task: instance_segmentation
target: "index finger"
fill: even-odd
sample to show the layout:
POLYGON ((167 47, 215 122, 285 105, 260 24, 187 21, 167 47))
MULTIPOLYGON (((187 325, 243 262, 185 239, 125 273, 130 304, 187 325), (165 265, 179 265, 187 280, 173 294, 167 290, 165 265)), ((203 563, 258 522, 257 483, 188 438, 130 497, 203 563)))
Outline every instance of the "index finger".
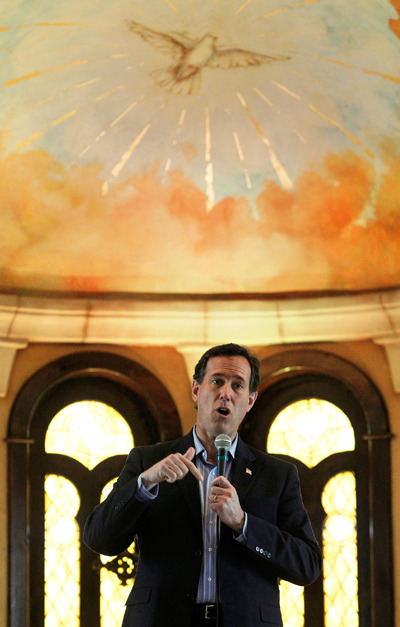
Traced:
POLYGON ((186 457, 186 456, 190 450, 190 448, 182 457, 183 462, 191 473, 195 476, 195 478, 202 482, 203 478, 200 472, 192 461, 186 457))

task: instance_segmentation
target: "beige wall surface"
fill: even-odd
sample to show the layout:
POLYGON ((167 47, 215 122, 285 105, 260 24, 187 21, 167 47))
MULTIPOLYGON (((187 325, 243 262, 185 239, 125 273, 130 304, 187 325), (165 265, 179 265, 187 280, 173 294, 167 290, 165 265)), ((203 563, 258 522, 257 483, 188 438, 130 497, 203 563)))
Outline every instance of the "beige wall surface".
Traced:
MULTIPOLYGON (((8 491, 7 472, 7 445, 6 441, 10 411, 17 395, 24 383, 41 367, 62 356, 80 351, 99 350, 120 354, 141 364, 161 380, 171 395, 178 409, 183 432, 187 432, 196 419, 190 392, 191 383, 184 358, 173 348, 144 348, 128 347, 49 344, 37 344, 18 351, 10 378, 6 397, 0 399, 0 625, 7 625, 7 555, 7 495, 8 491)), ((400 464, 400 445, 398 436, 400 432, 400 395, 394 392, 389 368, 384 349, 371 342, 353 342, 344 344, 302 344, 278 346, 257 347, 256 352, 261 360, 283 351, 304 348, 329 352, 345 359, 361 369, 376 385, 386 403, 393 437, 391 443, 393 522, 400 519, 400 474, 397 470, 400 464)), ((393 523, 395 603, 396 607, 400 607, 400 526, 393 523)), ((398 608, 395 624, 400 624, 400 612, 398 608)))

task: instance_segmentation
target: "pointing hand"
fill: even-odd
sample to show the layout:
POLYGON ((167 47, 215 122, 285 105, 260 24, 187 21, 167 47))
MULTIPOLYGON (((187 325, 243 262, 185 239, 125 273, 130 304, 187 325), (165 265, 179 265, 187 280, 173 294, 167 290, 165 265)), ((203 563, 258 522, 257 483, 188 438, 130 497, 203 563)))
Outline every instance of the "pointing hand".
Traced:
POLYGON ((202 475, 191 460, 192 460, 195 454, 195 449, 190 446, 184 455, 180 453, 171 454, 146 470, 142 474, 142 482, 144 487, 149 490, 157 484, 166 481, 172 483, 183 478, 190 472, 200 481, 202 481, 202 475))

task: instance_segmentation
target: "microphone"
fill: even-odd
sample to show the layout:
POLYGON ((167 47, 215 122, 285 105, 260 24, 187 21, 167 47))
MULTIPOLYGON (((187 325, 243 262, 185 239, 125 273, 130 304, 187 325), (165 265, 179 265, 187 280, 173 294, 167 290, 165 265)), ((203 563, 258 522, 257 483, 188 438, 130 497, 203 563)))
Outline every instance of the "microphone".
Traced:
POLYGON ((215 444, 217 451, 217 476, 225 476, 226 470, 226 465, 228 458, 228 450, 232 444, 231 438, 225 434, 219 434, 215 439, 215 444))

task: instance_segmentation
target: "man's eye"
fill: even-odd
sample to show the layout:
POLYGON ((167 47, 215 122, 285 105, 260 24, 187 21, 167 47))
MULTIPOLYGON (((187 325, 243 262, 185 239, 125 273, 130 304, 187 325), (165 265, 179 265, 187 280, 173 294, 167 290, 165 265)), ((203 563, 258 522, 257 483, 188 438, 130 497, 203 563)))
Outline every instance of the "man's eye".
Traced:
POLYGON ((241 383, 236 383, 235 386, 236 389, 241 389, 243 388, 243 384, 241 383))

